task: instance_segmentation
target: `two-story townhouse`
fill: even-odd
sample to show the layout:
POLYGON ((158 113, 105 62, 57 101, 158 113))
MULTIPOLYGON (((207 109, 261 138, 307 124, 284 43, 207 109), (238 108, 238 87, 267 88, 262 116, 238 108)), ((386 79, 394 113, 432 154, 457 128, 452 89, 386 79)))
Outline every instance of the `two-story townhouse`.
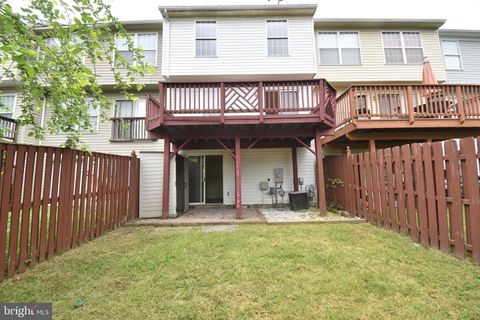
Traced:
POLYGON ((450 30, 444 29, 440 31, 440 36, 446 71, 447 79, 447 83, 460 84, 480 84, 480 31, 468 30, 450 30))
MULTIPOLYGON (((320 144, 315 151, 310 147, 311 140, 330 133, 333 126, 333 109, 326 110, 327 98, 332 102, 335 96, 334 90, 324 81, 315 79, 316 63, 314 48, 313 17, 316 5, 264 6, 219 6, 163 7, 159 9, 163 17, 163 47, 162 74, 166 80, 160 86, 160 100, 149 102, 148 126, 151 137, 163 138, 181 150, 168 165, 170 151, 166 142, 163 155, 149 154, 149 161, 164 162, 163 177, 172 177, 175 172, 176 189, 163 189, 162 210, 165 217, 165 203, 174 194, 178 210, 186 210, 190 204, 218 203, 236 206, 238 216, 242 205, 266 204, 276 201, 288 202, 287 192, 308 186, 317 186, 321 206, 325 206, 320 144)), ((170 183, 165 178, 162 185, 170 183)), ((159 214, 157 208, 151 213, 159 214)))

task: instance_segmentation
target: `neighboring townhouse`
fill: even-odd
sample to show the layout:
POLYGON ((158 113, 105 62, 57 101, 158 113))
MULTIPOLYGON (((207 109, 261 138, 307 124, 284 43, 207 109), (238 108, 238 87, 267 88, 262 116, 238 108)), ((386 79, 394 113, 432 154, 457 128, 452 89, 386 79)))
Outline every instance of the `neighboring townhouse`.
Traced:
POLYGON ((480 84, 480 31, 464 30, 446 30, 440 30, 440 37, 442 45, 442 50, 444 58, 447 77, 447 82, 455 84, 480 84))
MULTIPOLYGON (((459 71, 445 70, 445 65, 453 64, 451 43, 441 43, 438 30, 445 20, 313 19, 316 5, 236 6, 159 7, 162 20, 124 22, 125 27, 134 35, 135 44, 144 47, 146 59, 156 67, 157 73, 137 79, 146 86, 135 101, 126 101, 113 88, 114 81, 107 65, 97 65, 106 94, 115 100, 110 120, 104 121, 92 110, 91 118, 97 131, 83 134, 82 140, 94 151, 128 155, 134 150, 140 158, 140 217, 174 217, 188 210, 191 205, 218 204, 235 205, 240 216, 242 206, 288 202, 288 192, 302 190, 313 192, 323 210, 325 205, 322 154, 333 155, 345 152, 347 145, 354 150, 468 135, 478 135, 480 126, 475 108, 480 89, 474 86, 422 85, 423 60, 426 55, 438 82, 458 83, 450 79, 459 71)), ((2 83, 3 100, 17 107, 21 98, 12 86, 2 83)), ((470 49, 472 34, 457 37, 462 68, 466 68, 463 44, 470 49)), ((65 136, 60 133, 46 137, 42 144, 56 146, 64 142, 65 136)), ((16 142, 36 143, 26 136, 26 128, 20 128, 16 142)), ((40 122, 47 121, 48 111, 39 115, 40 122)), ((15 108, 7 117, 18 115, 19 109, 15 108)), ((453 35, 446 32, 441 39, 451 39, 453 35)), ((121 51, 124 47, 120 41, 116 44, 121 51)), ((461 83, 476 83, 465 78, 461 83)), ((473 56, 468 66, 475 66, 473 56)))
MULTIPOLYGON (((342 154, 348 146, 355 152, 369 148, 394 146, 409 143, 456 138, 480 134, 480 86, 455 86, 446 84, 458 82, 450 80, 455 75, 449 70, 445 71, 444 52, 439 34, 439 29, 445 21, 428 19, 393 19, 384 20, 372 19, 316 19, 315 30, 317 37, 318 71, 317 76, 326 78, 337 90, 339 94, 336 107, 336 131, 334 136, 325 137, 322 141, 326 148, 325 154, 342 154), (427 85, 423 83, 423 73, 427 70, 435 77, 436 81, 427 85), (424 59, 429 62, 425 66, 424 59)), ((465 79, 457 83, 476 83, 465 79)), ((451 64, 453 58, 447 58, 451 64)))

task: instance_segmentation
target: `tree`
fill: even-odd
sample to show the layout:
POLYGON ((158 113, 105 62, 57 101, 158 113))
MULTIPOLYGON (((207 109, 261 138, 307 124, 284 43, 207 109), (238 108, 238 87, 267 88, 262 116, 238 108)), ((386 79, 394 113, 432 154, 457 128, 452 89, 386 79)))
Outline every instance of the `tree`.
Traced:
MULTIPOLYGON (((28 135, 41 141, 46 133, 54 134, 60 132, 66 134, 65 146, 70 148, 83 147, 80 142, 81 133, 92 129, 90 123, 89 108, 98 109, 100 114, 104 119, 113 102, 104 95, 96 73, 96 67, 99 62, 108 63, 115 80, 115 89, 121 91, 127 99, 135 99, 131 92, 142 89, 142 85, 132 85, 137 77, 142 76, 149 70, 154 71, 153 66, 148 66, 143 60, 142 50, 134 47, 131 37, 119 21, 112 14, 109 6, 101 0, 29 0, 27 5, 15 10, 12 1, 0 0, 0 79, 14 83, 22 92, 21 114, 18 120, 20 125, 30 127, 28 135), (122 41, 133 55, 127 60, 116 47, 115 41, 122 41), (46 96, 46 108, 50 115, 42 128, 39 117, 46 96)), ((0 104, 0 109, 6 108, 0 104)))

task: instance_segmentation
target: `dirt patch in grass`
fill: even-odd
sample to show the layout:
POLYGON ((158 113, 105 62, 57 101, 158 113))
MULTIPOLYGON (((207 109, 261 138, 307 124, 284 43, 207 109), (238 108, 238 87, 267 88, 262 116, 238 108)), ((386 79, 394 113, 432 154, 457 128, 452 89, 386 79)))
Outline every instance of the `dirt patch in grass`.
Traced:
POLYGON ((17 281, 10 279, 0 285, 0 302, 53 302, 54 319, 226 319, 317 319, 322 318, 345 319, 358 318, 371 319, 398 318, 403 319, 450 318, 480 319, 480 268, 433 250, 420 247, 400 235, 365 224, 350 225, 242 225, 233 233, 202 233, 199 227, 183 232, 156 232, 162 228, 149 227, 123 228, 50 260, 19 276, 17 281))

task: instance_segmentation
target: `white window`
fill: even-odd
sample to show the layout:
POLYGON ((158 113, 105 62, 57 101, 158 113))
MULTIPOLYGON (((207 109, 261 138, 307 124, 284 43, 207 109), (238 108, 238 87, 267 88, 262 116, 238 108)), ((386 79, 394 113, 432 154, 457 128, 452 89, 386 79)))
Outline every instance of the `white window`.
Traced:
POLYGON ((143 98, 135 101, 131 100, 117 100, 115 110, 115 118, 142 118, 146 117, 146 102, 143 98))
POLYGON ((94 108, 93 106, 90 106, 88 111, 90 124, 91 128, 93 131, 94 132, 98 132, 99 121, 100 113, 98 108, 94 108))
POLYGON ((288 55, 288 31, 287 20, 267 20, 267 36, 268 56, 284 56, 288 55))
POLYGON ((359 36, 358 32, 319 32, 318 37, 320 60, 320 64, 325 65, 336 65, 340 64, 353 65, 359 65, 361 62, 360 46, 359 41, 359 36))
POLYGON ((421 64, 423 61, 423 47, 420 32, 382 32, 382 37, 386 64, 421 64))
POLYGON ((217 40, 216 21, 196 21, 195 35, 196 45, 196 57, 215 57, 217 54, 217 40))
POLYGON ((444 56, 445 66, 447 70, 460 70, 462 69, 461 62, 461 58, 459 46, 458 41, 444 40, 442 42, 442 47, 444 56))
MULTIPOLYGON (((154 66, 158 65, 157 64, 157 39, 158 37, 156 33, 133 33, 132 36, 132 40, 135 47, 143 49, 143 52, 140 54, 143 56, 142 61, 154 66)), ((129 51, 127 43, 127 39, 124 38, 116 37, 115 42, 116 49, 118 50, 120 55, 123 56, 128 63, 134 63, 134 57, 133 52, 129 51)))
POLYGON ((15 105, 16 96, 14 94, 12 95, 0 95, 0 116, 8 118, 13 118, 13 114, 15 105))

